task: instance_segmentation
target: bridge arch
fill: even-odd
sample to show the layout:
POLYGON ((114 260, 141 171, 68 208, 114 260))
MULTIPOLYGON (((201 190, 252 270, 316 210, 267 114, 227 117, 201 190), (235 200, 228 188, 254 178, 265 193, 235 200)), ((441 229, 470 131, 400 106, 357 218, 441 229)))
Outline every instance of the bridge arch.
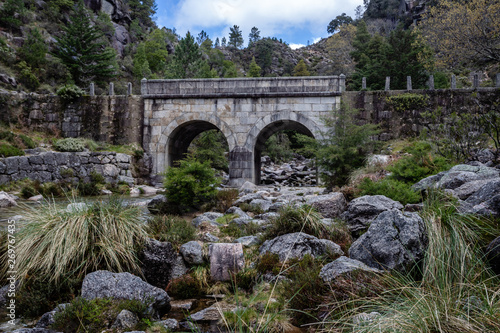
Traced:
POLYGON ((156 159, 156 173, 160 173, 164 171, 176 161, 182 159, 187 152, 190 144, 196 136, 205 131, 215 129, 222 132, 228 144, 230 152, 236 145, 236 139, 230 127, 223 121, 212 115, 205 114, 199 116, 194 119, 189 115, 183 115, 176 118, 164 127, 159 138, 159 142, 156 159))
POLYGON ((253 153, 253 179, 254 183, 259 184, 260 182, 261 158, 261 154, 267 140, 273 134, 283 130, 292 130, 305 135, 318 139, 321 137, 321 129, 315 122, 302 114, 287 110, 271 114, 260 119, 250 131, 245 144, 245 148, 253 153))

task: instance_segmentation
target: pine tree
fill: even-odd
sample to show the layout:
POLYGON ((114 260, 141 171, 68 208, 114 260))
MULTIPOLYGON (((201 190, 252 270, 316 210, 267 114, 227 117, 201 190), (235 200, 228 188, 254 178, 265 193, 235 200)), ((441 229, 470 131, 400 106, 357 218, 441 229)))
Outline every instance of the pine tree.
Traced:
POLYGON ((137 19, 146 27, 155 27, 154 18, 154 14, 155 16, 157 10, 157 6, 154 0, 127 0, 129 6, 132 20, 137 19))
POLYGON ((133 70, 134 76, 139 80, 145 78, 149 79, 151 77, 152 73, 147 59, 145 47, 144 43, 142 43, 138 45, 135 56, 134 55, 133 62, 134 67, 133 70))
POLYGON ((256 62, 255 57, 253 57, 251 62, 249 66, 249 70, 247 76, 250 77, 260 77, 261 75, 261 68, 256 62))
POLYGON ((175 49, 174 55, 171 63, 169 66, 169 70, 168 77, 181 79, 192 78, 210 78, 217 74, 210 70, 209 66, 205 60, 203 60, 200 49, 193 36, 188 31, 185 38, 181 39, 175 49))
POLYGON ((223 48, 226 47, 226 37, 223 37, 221 43, 221 45, 223 48))
POLYGON ((249 42, 248 46, 250 47, 251 46, 259 40, 260 40, 260 32, 257 27, 253 27, 249 35, 249 42))
POLYGON ((230 28, 230 30, 228 46, 236 48, 240 48, 243 44, 244 42, 241 31, 237 25, 234 25, 234 26, 230 28))
POLYGON ((92 25, 84 5, 83 0, 79 0, 75 10, 70 17, 70 21, 67 25, 63 27, 63 36, 56 38, 57 43, 54 55, 59 58, 69 71, 75 84, 82 86, 94 81, 101 83, 111 78, 116 74, 115 53, 113 49, 105 47, 105 43, 101 39, 103 35, 96 27, 92 25))
POLYGON ((25 15, 26 11, 23 0, 6 0, 0 10, 0 24, 9 28, 12 30, 18 30, 22 24, 22 19, 25 15))
POLYGON ((310 74, 305 63, 303 59, 301 59, 295 67, 293 71, 293 76, 309 76, 310 74))

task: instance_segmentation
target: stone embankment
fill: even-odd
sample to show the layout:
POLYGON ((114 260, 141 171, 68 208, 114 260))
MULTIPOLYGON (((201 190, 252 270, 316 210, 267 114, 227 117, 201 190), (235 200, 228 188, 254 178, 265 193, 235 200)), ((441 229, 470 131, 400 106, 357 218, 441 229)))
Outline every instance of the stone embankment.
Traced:
POLYGON ((79 152, 75 153, 63 152, 41 152, 33 149, 28 156, 17 156, 0 159, 0 185, 27 178, 43 182, 52 182, 67 181, 73 183, 78 183, 79 181, 90 182, 92 173, 96 173, 104 176, 106 182, 113 183, 124 182, 130 185, 134 185, 134 179, 132 173, 132 156, 126 154, 111 152, 79 152))

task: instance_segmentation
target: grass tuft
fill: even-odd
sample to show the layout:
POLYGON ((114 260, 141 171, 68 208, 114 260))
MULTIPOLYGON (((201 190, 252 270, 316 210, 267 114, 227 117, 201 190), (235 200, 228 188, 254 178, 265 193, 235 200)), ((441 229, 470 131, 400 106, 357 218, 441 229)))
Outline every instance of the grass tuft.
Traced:
POLYGON ((69 277, 80 278, 89 272, 101 269, 121 272, 126 271, 141 274, 136 251, 147 238, 147 233, 143 230, 140 207, 124 206, 123 201, 116 198, 110 198, 105 200, 84 205, 70 210, 59 208, 52 202, 46 202, 41 206, 34 208, 29 207, 25 217, 26 223, 19 232, 17 253, 18 271, 20 282, 31 275, 35 276, 39 279, 45 279, 51 282, 56 282, 69 277))

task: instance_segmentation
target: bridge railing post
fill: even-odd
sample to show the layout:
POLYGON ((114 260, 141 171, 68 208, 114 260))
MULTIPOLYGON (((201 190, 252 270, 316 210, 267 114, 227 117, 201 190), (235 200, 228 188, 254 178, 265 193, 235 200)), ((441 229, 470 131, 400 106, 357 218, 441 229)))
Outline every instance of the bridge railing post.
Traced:
POLYGON ((129 82, 127 84, 127 96, 129 96, 133 94, 132 88, 132 84, 133 83, 129 82))
POLYGON ((473 89, 475 89, 479 88, 479 75, 476 73, 474 73, 473 78, 473 89))
POLYGON ((345 92, 346 90, 346 76, 344 74, 340 74, 339 79, 339 91, 341 92, 345 92))
POLYGON ((114 95, 114 84, 115 83, 111 82, 109 84, 109 95, 112 96, 114 95))
POLYGON ((412 90, 412 83, 411 76, 407 76, 407 90, 410 91, 412 90))
POLYGON ((145 78, 144 77, 141 81, 141 95, 146 95, 147 93, 147 79, 145 78))
POLYGON ((362 90, 366 90, 367 88, 367 86, 366 77, 363 77, 362 80, 362 90))
POLYGON ((390 89, 390 77, 388 76, 386 77, 385 86, 385 91, 389 91, 390 89))
POLYGON ((430 75, 428 81, 428 89, 430 90, 434 90, 435 88, 434 80, 434 76, 432 75, 430 75))
POLYGON ((91 96, 95 96, 95 87, 94 82, 91 82, 90 84, 89 91, 89 95, 91 96))
POLYGON ((457 88, 456 77, 453 73, 451 76, 451 89, 455 89, 457 88))
POLYGON ((500 73, 497 73, 496 76, 496 87, 499 88, 500 88, 500 73))

